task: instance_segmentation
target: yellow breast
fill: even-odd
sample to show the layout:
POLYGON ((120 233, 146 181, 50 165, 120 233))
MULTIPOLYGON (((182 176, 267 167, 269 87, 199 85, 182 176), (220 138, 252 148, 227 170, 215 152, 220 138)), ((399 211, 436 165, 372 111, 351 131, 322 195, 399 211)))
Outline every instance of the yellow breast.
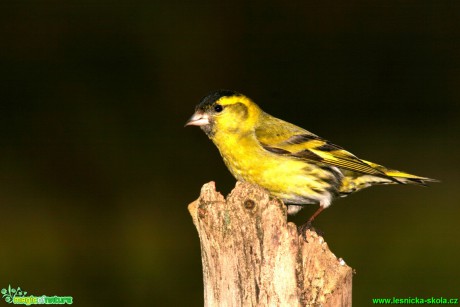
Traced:
POLYGON ((275 196, 289 203, 314 203, 318 202, 326 197, 330 198, 329 184, 322 177, 321 168, 314 164, 309 164, 302 160, 287 156, 272 153, 265 150, 253 135, 231 135, 227 134, 223 135, 216 134, 213 140, 220 152, 226 165, 235 178, 239 180, 254 183, 268 190, 275 196))

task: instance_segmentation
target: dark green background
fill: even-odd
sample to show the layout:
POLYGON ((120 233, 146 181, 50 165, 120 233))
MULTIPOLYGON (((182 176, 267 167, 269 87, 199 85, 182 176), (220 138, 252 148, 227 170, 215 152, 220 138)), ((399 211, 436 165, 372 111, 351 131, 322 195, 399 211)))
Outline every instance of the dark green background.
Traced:
MULTIPOLYGON (((280 1, 234 2, 230 4, 203 1, 177 2, 157 1, 132 2, 84 1, 61 1, 39 2, 13 1, 0 4, 0 96, 0 287, 19 286, 33 295, 71 295, 79 306, 189 305, 200 306, 203 302, 199 241, 186 206, 197 198, 202 184, 215 179, 218 189, 227 195, 235 181, 226 169, 215 147, 198 128, 182 128, 202 96, 217 88, 235 89, 251 96, 266 112, 299 125, 350 150, 361 158, 443 181, 428 188, 409 186, 377 187, 338 201, 315 221, 334 253, 358 271, 352 285, 355 306, 369 305, 372 297, 459 297, 460 283, 459 130, 460 106, 460 5, 455 1, 354 1, 350 4, 314 1, 285 4, 280 1)), ((308 208, 293 220, 303 222, 316 208, 308 208)))

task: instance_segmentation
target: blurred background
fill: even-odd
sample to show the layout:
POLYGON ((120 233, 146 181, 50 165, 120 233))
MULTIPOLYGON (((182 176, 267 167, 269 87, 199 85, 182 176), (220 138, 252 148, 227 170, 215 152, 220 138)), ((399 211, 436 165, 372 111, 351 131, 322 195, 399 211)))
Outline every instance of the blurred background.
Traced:
MULTIPOLYGON (((5 2, 1 4, 0 98, 0 288, 19 287, 33 295, 71 295, 79 306, 132 306, 140 304, 164 306, 203 306, 200 248, 198 237, 186 207, 198 197, 201 186, 213 179, 224 196, 230 192, 235 183, 211 141, 197 128, 182 128, 201 98, 209 92, 223 87, 240 91, 253 98, 266 112, 304 127, 366 159, 415 174, 439 179, 443 182, 427 188, 412 186, 374 187, 337 202, 316 220, 333 252, 358 271, 353 280, 353 297, 355 306, 371 305, 371 297, 458 297, 460 288, 459 197, 455 193, 459 186, 460 68, 460 3, 453 1, 354 1, 347 3, 317 2, 235 1, 231 4, 207 1, 145 1, 112 3, 99 1, 5 2)), ((316 208, 310 206, 292 220, 302 224, 316 208)))

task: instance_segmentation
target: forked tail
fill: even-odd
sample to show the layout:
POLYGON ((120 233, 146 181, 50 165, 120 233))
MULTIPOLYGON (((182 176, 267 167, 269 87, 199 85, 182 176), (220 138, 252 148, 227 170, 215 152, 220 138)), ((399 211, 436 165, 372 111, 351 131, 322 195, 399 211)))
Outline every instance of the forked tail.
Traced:
POLYGON ((439 182, 439 180, 414 175, 396 170, 389 169, 381 165, 379 165, 375 163, 363 160, 362 161, 374 168, 382 172, 389 177, 394 179, 397 181, 393 183, 410 184, 415 184, 425 186, 430 182, 439 182))
POLYGON ((361 160, 370 166, 382 172, 382 176, 369 175, 356 173, 348 174, 343 178, 341 187, 340 188, 340 195, 343 197, 360 190, 373 185, 396 184, 414 184, 424 186, 431 182, 439 182, 439 180, 414 175, 396 170, 389 169, 381 165, 369 161, 361 160))

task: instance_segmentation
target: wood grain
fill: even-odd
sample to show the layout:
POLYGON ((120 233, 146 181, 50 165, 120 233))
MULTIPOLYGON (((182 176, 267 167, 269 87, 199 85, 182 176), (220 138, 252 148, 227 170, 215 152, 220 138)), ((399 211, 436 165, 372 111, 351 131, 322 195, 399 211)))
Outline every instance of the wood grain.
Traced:
POLYGON ((239 182, 226 199, 215 189, 215 182, 209 182, 202 187, 200 197, 189 205, 189 210, 199 234, 202 258, 205 306, 351 306, 352 269, 330 251, 323 238, 310 230, 306 233, 306 241, 299 235, 296 225, 287 221, 286 207, 283 203, 258 186, 239 182))

